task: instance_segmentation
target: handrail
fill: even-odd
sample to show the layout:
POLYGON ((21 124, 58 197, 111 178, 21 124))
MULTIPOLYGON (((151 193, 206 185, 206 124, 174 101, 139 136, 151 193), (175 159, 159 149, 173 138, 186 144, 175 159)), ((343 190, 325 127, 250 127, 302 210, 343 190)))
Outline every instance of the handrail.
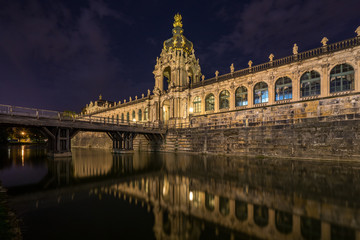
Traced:
POLYGON ((321 47, 309 50, 296 54, 271 61, 250 67, 249 68, 241 69, 232 73, 228 73, 220 76, 211 78, 192 84, 192 88, 196 88, 204 85, 208 85, 214 82, 219 81, 223 81, 242 76, 252 73, 263 71, 272 68, 296 62, 315 57, 320 56, 324 54, 331 53, 346 49, 360 45, 360 37, 357 37, 352 38, 348 39, 321 47))
POLYGON ((163 125, 159 123, 144 122, 122 121, 121 120, 107 117, 88 116, 84 116, 76 114, 72 114, 65 112, 60 112, 49 110, 40 109, 24 107, 15 106, 0 104, 0 115, 16 116, 21 117, 29 117, 39 119, 50 119, 62 121, 84 122, 91 123, 108 125, 119 126, 128 126, 145 129, 163 129, 163 125))

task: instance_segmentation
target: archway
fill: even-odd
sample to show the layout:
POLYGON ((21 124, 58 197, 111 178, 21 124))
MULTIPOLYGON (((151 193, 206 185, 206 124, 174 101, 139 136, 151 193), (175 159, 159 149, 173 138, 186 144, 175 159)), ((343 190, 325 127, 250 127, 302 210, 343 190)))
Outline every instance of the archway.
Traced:
POLYGON ((169 66, 165 68, 163 72, 163 89, 164 91, 168 90, 169 87, 171 82, 171 70, 170 66, 169 66))
POLYGON ((164 124, 167 124, 170 117, 170 104, 169 100, 164 100, 166 101, 163 101, 162 107, 161 112, 162 110, 162 120, 164 124))

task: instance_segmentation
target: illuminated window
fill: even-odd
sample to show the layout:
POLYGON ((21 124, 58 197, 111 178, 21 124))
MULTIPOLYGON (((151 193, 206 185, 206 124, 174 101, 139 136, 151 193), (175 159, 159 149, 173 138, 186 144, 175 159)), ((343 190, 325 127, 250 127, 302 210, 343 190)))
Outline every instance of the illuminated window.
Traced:
POLYGON ((142 121, 142 112, 140 108, 138 111, 138 121, 142 121))
POLYGON ((213 194, 205 193, 205 205, 206 209, 211 210, 209 211, 213 211, 215 207, 215 199, 213 194))
POLYGON ((300 88, 301 86, 300 93, 301 97, 313 96, 320 95, 320 75, 318 72, 314 71, 307 71, 309 72, 305 72, 301 77, 300 82, 300 88))
POLYGON ((219 108, 222 109, 228 109, 230 104, 229 103, 229 98, 230 94, 229 91, 225 90, 224 90, 220 93, 219 98, 219 108))
POLYGON ((330 93, 332 93, 344 91, 354 90, 354 71, 353 67, 347 64, 341 64, 336 66, 331 70, 330 75, 330 93))
POLYGON ((236 92, 235 93, 235 103, 236 107, 243 106, 249 105, 248 104, 248 95, 247 88, 242 86, 242 87, 237 88, 236 92))
POLYGON ((205 111, 209 111, 214 110, 215 98, 213 94, 210 94, 206 96, 205 101, 205 111))
POLYGON ((275 84, 275 100, 277 101, 281 100, 292 99, 292 82, 290 78, 288 77, 282 77, 278 79, 275 84))
POLYGON ((148 117, 149 113, 149 109, 147 108, 145 108, 144 113, 144 121, 148 120, 149 116, 148 117))
POLYGON ((254 88, 254 104, 263 103, 269 102, 268 101, 268 85, 264 82, 260 82, 256 84, 254 88))
POLYGON ((195 113, 200 113, 201 111, 201 98, 199 97, 195 97, 193 103, 194 114, 195 113))

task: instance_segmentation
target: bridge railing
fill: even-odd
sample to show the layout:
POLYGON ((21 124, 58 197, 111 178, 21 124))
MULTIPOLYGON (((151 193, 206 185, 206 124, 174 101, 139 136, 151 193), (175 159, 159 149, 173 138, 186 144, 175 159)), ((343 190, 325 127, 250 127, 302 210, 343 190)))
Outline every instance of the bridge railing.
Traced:
POLYGON ((84 122, 96 124, 112 125, 117 126, 130 126, 140 128, 162 129, 165 127, 161 124, 157 123, 144 122, 124 121, 117 119, 107 117, 87 116, 79 115, 66 112, 61 112, 49 110, 31 108, 15 106, 7 105, 0 104, 0 115, 6 115, 11 116, 28 117, 38 119, 52 119, 61 121, 84 122))

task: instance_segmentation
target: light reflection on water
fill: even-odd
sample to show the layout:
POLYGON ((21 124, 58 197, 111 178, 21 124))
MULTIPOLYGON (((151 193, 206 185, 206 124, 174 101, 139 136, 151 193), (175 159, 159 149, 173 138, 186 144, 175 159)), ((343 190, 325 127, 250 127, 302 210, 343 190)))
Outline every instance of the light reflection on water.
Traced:
POLYGON ((252 159, 229 157, 185 154, 155 153, 114 154, 104 150, 74 149, 72 158, 60 160, 47 159, 43 150, 20 147, 5 151, 1 156, 0 179, 9 190, 10 202, 24 223, 24 238, 32 239, 35 235, 39 239, 74 239, 89 236, 93 238, 104 238, 106 232, 106 239, 232 239, 360 239, 360 162, 279 160, 280 159, 252 159), (25 181, 14 181, 22 176, 27 176, 25 181), (46 169, 42 174, 37 174, 39 169, 46 169))

